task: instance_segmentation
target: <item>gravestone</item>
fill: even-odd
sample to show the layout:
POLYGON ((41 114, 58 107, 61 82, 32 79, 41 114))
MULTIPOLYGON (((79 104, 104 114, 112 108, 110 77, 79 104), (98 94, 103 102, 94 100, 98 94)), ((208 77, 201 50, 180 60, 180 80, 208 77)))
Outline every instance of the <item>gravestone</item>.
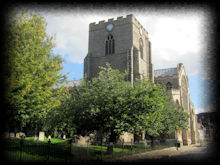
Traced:
POLYGON ((51 136, 49 134, 48 139, 51 139, 51 136))
POLYGON ((15 138, 15 133, 10 133, 9 136, 9 138, 15 138))
POLYGON ((19 136, 25 138, 26 136, 24 132, 19 132, 19 136))
POLYGON ((84 146, 90 144, 91 144, 89 140, 91 138, 88 136, 74 136, 73 139, 73 143, 77 144, 75 145, 84 146))
POLYGON ((16 134, 16 138, 23 138, 21 137, 25 138, 25 133, 21 132, 17 132, 16 134))
POLYGON ((143 141, 144 146, 146 147, 147 145, 147 140, 145 138, 143 141))
POLYGON ((45 135, 45 133, 43 132, 39 132, 39 141, 44 141, 45 135))
POLYGON ((38 140, 38 138, 36 134, 34 137, 34 141, 38 140))
POLYGON ((63 139, 66 139, 66 135, 63 135, 63 139))
POLYGON ((16 138, 20 138, 20 137, 19 133, 16 133, 16 138))

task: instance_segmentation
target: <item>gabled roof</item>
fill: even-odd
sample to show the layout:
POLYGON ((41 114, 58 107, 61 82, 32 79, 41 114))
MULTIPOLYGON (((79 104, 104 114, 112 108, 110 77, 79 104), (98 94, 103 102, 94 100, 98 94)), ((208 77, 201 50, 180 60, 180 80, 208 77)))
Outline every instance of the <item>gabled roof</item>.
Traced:
POLYGON ((158 77, 171 76, 177 73, 177 68, 165 68, 167 69, 162 69, 154 70, 154 77, 158 77))

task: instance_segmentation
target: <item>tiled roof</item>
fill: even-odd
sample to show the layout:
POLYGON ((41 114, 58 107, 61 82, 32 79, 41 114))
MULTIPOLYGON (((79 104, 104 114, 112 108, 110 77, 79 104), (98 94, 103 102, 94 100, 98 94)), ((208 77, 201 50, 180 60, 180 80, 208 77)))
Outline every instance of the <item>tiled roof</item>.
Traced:
POLYGON ((177 73, 177 68, 168 68, 166 69, 162 69, 154 70, 154 77, 159 77, 164 76, 162 77, 167 76, 171 76, 177 73))

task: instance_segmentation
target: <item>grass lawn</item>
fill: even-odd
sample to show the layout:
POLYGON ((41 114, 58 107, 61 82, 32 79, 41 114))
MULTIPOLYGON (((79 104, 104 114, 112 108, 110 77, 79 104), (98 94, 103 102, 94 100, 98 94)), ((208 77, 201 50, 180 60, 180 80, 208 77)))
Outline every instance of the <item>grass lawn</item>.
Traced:
MULTIPOLYGON (((111 154, 107 153, 107 146, 103 146, 93 145, 83 146, 71 145, 67 142, 69 139, 62 140, 62 139, 51 138, 51 143, 49 146, 47 137, 44 141, 34 141, 34 137, 27 137, 24 141, 22 151, 20 147, 20 139, 14 139, 4 140, 2 144, 6 148, 4 149, 5 157, 12 161, 20 161, 31 162, 44 162, 46 161, 53 162, 75 161, 85 161, 105 159, 109 159, 126 155, 139 153, 146 152, 151 150, 150 146, 145 147, 141 144, 133 144, 132 148, 128 146, 123 148, 124 147, 117 147, 117 146, 113 148, 113 153, 111 154)), ((155 149, 160 149, 166 147, 160 146, 156 146, 155 149)))
POLYGON ((49 154, 49 161, 58 161, 62 160, 66 158, 66 154, 70 145, 66 143, 68 142, 66 141, 70 139, 64 139, 66 140, 52 138, 51 140, 51 144, 49 146, 47 137, 44 141, 34 141, 34 137, 26 137, 24 141, 24 142, 22 149, 20 144, 21 140, 19 139, 10 139, 2 141, 3 147, 5 148, 4 150, 5 158, 12 161, 17 161, 21 159, 23 161, 43 161, 48 160, 48 152, 49 154))

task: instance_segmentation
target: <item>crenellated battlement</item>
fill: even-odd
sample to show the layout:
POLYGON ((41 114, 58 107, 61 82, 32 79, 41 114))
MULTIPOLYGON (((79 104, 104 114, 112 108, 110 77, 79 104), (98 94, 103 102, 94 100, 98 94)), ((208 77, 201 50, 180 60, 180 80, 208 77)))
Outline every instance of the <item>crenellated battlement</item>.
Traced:
POLYGON ((85 60, 85 72, 88 76, 89 79, 98 75, 99 71, 99 66, 105 66, 106 61, 111 64, 112 68, 120 70, 121 73, 128 69, 131 70, 129 74, 129 81, 133 82, 137 78, 141 78, 142 74, 146 79, 153 81, 153 66, 151 60, 151 45, 146 30, 141 23, 137 20, 133 14, 123 16, 111 17, 91 23, 90 22, 89 29, 89 33, 88 56, 89 56, 88 60, 85 60), (113 26, 109 25, 113 23, 113 26))
POLYGON ((118 19, 112 18, 108 19, 108 21, 104 20, 100 21, 97 23, 96 22, 90 23, 90 26, 95 26, 103 24, 110 23, 110 22, 113 23, 111 22, 117 23, 117 21, 121 21, 124 20, 124 21, 128 20, 128 21, 132 19, 130 18, 134 16, 131 14, 129 15, 125 16, 127 17, 120 16, 116 18, 118 19))
POLYGON ((124 17, 123 16, 119 16, 118 18, 117 16, 117 20, 123 19, 124 17))
POLYGON ((110 18, 112 19, 108 19, 108 22, 110 22, 114 21, 114 18, 110 18))
POLYGON ((121 16, 120 16, 116 18, 111 18, 106 21, 106 20, 99 21, 98 23, 94 22, 89 24, 89 30, 91 31, 100 29, 104 27, 109 23, 113 23, 115 26, 123 24, 133 23, 138 27, 142 27, 144 33, 148 34, 148 32, 146 30, 140 23, 133 15, 134 14, 129 14, 131 15, 121 16))

